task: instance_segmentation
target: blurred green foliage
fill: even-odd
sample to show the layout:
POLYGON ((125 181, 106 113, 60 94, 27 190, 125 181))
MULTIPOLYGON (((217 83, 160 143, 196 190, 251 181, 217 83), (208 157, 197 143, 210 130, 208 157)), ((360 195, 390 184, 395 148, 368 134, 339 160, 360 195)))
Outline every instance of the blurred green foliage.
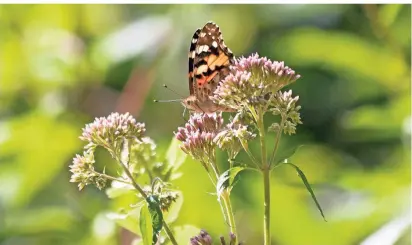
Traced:
MULTIPOLYGON (((277 168, 272 177, 272 225, 273 245, 341 245, 360 244, 371 236, 380 234, 379 229, 391 221, 407 217, 406 224, 390 230, 401 235, 392 244, 410 244, 410 131, 411 8, 407 5, 197 5, 0 5, 0 245, 37 244, 130 244, 130 234, 107 219, 105 213, 129 206, 131 197, 108 199, 105 194, 90 186, 81 192, 69 181, 68 165, 76 152, 82 151, 79 137, 82 127, 96 116, 107 116, 111 111, 130 112, 147 125, 148 133, 158 144, 158 152, 165 152, 175 129, 184 124, 181 106, 175 103, 153 104, 152 99, 180 98, 188 94, 187 73, 187 53, 193 31, 212 19, 221 27, 226 43, 238 57, 256 52, 273 60, 283 60, 303 77, 290 87, 300 97, 303 125, 299 126, 295 136, 282 138, 283 150, 298 144, 305 144, 291 160, 306 173, 324 210, 328 223, 323 221, 312 201, 293 169, 277 168), (162 88, 165 83, 174 89, 180 96, 162 88)), ((188 158, 181 168, 183 176, 174 183, 183 192, 184 202, 177 221, 178 225, 191 225, 208 230, 215 238, 227 232, 215 196, 208 194, 214 190, 200 164, 188 158)), ((259 244, 262 239, 262 177, 255 173, 244 173, 232 193, 239 234, 249 244, 259 244)), ((97 160, 101 169, 112 164, 107 155, 101 154, 97 160)), ((220 162, 227 164, 223 153, 220 162)), ((267 118, 269 124, 274 118, 267 118)))

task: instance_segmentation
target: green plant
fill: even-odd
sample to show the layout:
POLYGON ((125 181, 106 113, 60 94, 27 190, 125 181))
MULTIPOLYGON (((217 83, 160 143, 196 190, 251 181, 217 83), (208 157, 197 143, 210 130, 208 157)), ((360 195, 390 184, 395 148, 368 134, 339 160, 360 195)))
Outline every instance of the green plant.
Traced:
MULTIPOLYGON (((106 118, 99 118, 84 128, 81 139, 87 142, 84 153, 75 157, 71 166, 72 182, 77 182, 80 189, 89 184, 95 184, 100 190, 106 186, 107 181, 112 181, 109 191, 111 197, 115 197, 118 192, 134 192, 138 199, 133 208, 122 215, 110 215, 123 226, 134 231, 142 237, 142 243, 146 245, 166 242, 161 237, 161 230, 165 230, 168 240, 173 244, 179 244, 166 220, 165 215, 181 193, 170 188, 169 182, 175 178, 177 169, 184 160, 184 153, 199 161, 207 173, 216 190, 217 199, 221 207, 223 216, 228 225, 230 233, 230 244, 237 245, 239 241, 230 194, 239 173, 245 170, 259 171, 263 177, 264 207, 263 224, 265 245, 271 244, 270 221, 270 172, 279 166, 286 165, 294 167, 324 218, 323 212, 305 175, 299 167, 288 160, 298 148, 285 152, 278 151, 282 134, 295 134, 297 125, 302 123, 299 111, 301 107, 297 104, 299 96, 292 96, 292 90, 281 92, 282 88, 297 80, 300 76, 282 62, 273 62, 256 54, 247 58, 239 58, 231 68, 231 73, 222 81, 214 92, 213 102, 233 109, 237 113, 225 124, 221 113, 193 113, 184 127, 179 127, 175 135, 176 139, 181 142, 180 148, 183 152, 176 152, 176 141, 174 141, 164 161, 156 154, 154 141, 144 135, 145 129, 144 124, 138 123, 128 114, 113 113, 106 118), (117 177, 104 172, 97 172, 94 168, 94 152, 99 145, 109 152, 122 171, 117 177), (217 148, 226 152, 229 165, 228 169, 222 170, 216 158, 217 148), (266 112, 279 117, 279 122, 274 122, 268 128, 264 120, 266 112), (239 163, 234 159, 242 150, 247 154, 250 161, 246 163, 239 163), (257 155, 248 147, 257 137, 260 151, 257 155), (268 149, 267 140, 270 132, 274 132, 274 143, 270 154, 268 149), (145 182, 144 175, 151 184, 144 186, 137 182, 145 182), (134 227, 137 223, 141 224, 138 232, 134 227), (132 214, 140 213, 138 217, 132 214)), ((212 244, 212 239, 206 231, 201 231, 199 235, 191 238, 191 244, 212 244)), ((224 238, 220 238, 221 244, 225 244, 224 238)))

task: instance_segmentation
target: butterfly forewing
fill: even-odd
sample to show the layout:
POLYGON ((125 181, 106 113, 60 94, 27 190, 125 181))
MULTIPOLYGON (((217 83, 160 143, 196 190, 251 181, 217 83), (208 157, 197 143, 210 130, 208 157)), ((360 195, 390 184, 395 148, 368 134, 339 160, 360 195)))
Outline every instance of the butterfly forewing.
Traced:
POLYGON ((189 83, 191 94, 195 95, 200 101, 209 100, 209 97, 216 88, 220 80, 224 78, 229 72, 229 66, 233 61, 233 54, 224 43, 220 29, 214 22, 209 22, 200 30, 199 28, 194 34, 190 48, 189 59, 189 83))
POLYGON ((233 62, 234 58, 233 54, 225 44, 219 27, 214 22, 209 22, 201 29, 196 30, 191 41, 189 52, 189 84, 190 96, 185 100, 185 104, 189 109, 200 112, 229 111, 234 111, 227 108, 219 106, 211 101, 210 97, 216 89, 220 81, 229 74, 229 67, 233 62))

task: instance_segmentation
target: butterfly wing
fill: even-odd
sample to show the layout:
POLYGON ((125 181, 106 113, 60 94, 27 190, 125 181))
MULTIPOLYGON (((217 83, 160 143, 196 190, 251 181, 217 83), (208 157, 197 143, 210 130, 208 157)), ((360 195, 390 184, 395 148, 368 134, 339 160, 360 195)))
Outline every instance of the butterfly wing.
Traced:
POLYGON ((207 101, 217 87, 219 81, 229 74, 229 67, 233 62, 233 54, 225 44, 219 27, 214 22, 208 22, 202 29, 198 29, 194 34, 191 43, 189 53, 189 86, 190 94, 196 96, 197 99, 202 102, 207 101))

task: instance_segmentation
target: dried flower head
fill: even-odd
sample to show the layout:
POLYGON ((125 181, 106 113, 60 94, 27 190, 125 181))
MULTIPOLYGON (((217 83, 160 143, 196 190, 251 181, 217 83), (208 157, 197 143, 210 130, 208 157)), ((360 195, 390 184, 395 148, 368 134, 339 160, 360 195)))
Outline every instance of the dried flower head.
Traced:
POLYGON ((177 133, 175 133, 175 137, 182 142, 181 149, 187 154, 191 155, 195 159, 201 161, 203 165, 207 168, 205 164, 208 162, 208 158, 215 155, 215 151, 216 145, 214 141, 215 136, 219 133, 223 125, 223 119, 221 115, 216 113, 211 114, 199 113, 193 113, 184 127, 179 127, 177 133))
POLYGON ((76 155, 73 159, 72 165, 69 166, 72 173, 70 180, 70 182, 78 183, 79 190, 82 190, 85 186, 90 184, 94 184, 100 189, 104 188, 106 183, 106 179, 100 174, 95 171, 93 166, 94 162, 94 157, 92 153, 88 152, 84 152, 84 154, 80 155, 76 154, 76 155))
POLYGON ((235 61, 235 64, 231 68, 231 72, 225 79, 221 81, 212 98, 215 103, 235 109, 239 110, 245 107, 262 105, 265 106, 271 101, 272 95, 285 86, 297 80, 300 76, 292 69, 284 65, 284 62, 271 61, 265 57, 260 58, 258 54, 255 54, 247 58, 242 57, 235 61))
POLYGON ((108 117, 104 117, 96 118, 93 123, 87 124, 83 130, 82 136, 80 136, 80 139, 88 142, 89 143, 86 147, 87 149, 96 147, 97 146, 102 146, 108 149, 115 149, 120 147, 124 140, 137 139, 141 138, 145 130, 145 126, 143 123, 139 123, 128 113, 123 114, 115 113, 111 113, 108 117))

